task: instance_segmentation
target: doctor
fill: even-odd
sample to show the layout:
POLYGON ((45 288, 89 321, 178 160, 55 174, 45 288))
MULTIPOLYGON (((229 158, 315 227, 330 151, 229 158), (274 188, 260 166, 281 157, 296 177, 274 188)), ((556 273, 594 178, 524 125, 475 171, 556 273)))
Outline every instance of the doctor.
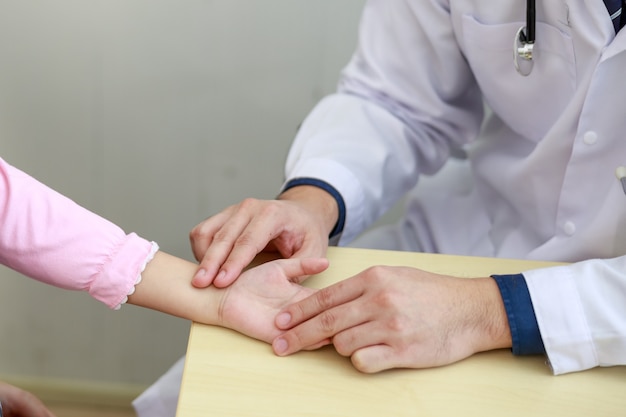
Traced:
MULTIPOLYGON (((569 266, 531 271, 510 271, 512 275, 469 280, 438 276, 415 269, 382 266, 364 271, 282 311, 276 323, 289 331, 274 341, 274 349, 280 356, 321 345, 330 336, 338 352, 351 357, 357 368, 368 373, 394 367, 429 367, 454 362, 481 350, 511 347, 514 354, 547 354, 552 372, 559 374, 596 367, 626 364, 626 195, 614 172, 626 164, 626 31, 620 31, 621 0, 616 5, 597 0, 539 0, 534 9, 521 0, 370 0, 363 9, 359 46, 342 74, 337 92, 321 101, 302 124, 286 162, 286 182, 277 200, 247 199, 207 219, 191 231, 192 248, 201 265, 192 283, 197 286, 228 286, 259 251, 278 251, 285 257, 323 256, 329 243, 389 249, 572 262, 569 266), (398 224, 360 235, 384 212, 406 196, 406 214, 398 224), (532 51, 530 60, 517 50, 532 51)), ((182 370, 180 363, 151 388, 152 397, 175 400, 182 370)))
POLYGON ((288 332, 274 341, 275 353, 282 355, 317 347, 329 336, 340 353, 351 357, 355 366, 368 373, 394 367, 429 367, 454 362, 482 350, 511 347, 514 354, 546 354, 553 374, 581 371, 596 366, 626 365, 626 196, 620 180, 626 160, 626 33, 620 30, 622 0, 613 5, 601 0, 538 1, 534 10, 523 1, 451 0, 371 0, 364 7, 358 49, 342 74, 337 93, 323 99, 303 122, 287 159, 285 188, 276 201, 246 200, 200 223, 191 233, 192 246, 201 266, 193 281, 196 286, 228 286, 259 250, 279 250, 284 257, 321 255, 329 242, 401 250, 572 262, 568 266, 532 271, 511 271, 512 275, 466 280, 437 276, 415 269, 384 267, 370 269, 285 309, 276 322, 288 332), (408 192, 405 217, 397 224, 353 240, 408 192), (521 52, 528 48, 529 27, 535 36, 530 59, 521 52))

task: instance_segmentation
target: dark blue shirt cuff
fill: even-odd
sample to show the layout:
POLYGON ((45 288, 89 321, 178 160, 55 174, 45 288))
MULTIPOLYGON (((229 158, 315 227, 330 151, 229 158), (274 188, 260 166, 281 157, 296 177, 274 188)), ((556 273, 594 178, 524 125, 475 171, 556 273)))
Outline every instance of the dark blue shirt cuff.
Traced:
POLYGON ((339 239, 332 239, 339 237, 343 231, 346 215, 346 207, 342 196, 334 187, 324 181, 313 178, 297 178, 287 182, 283 190, 283 192, 291 188, 303 185, 315 186, 324 190, 330 194, 335 199, 338 209, 338 218, 337 222, 329 235, 329 239, 336 240, 339 239))
POLYGON ((512 351, 514 355, 526 355, 545 354, 545 350, 536 318, 529 291, 525 280, 523 274, 517 274, 513 275, 492 275, 498 285, 504 304, 507 315, 511 333, 512 341, 512 351))

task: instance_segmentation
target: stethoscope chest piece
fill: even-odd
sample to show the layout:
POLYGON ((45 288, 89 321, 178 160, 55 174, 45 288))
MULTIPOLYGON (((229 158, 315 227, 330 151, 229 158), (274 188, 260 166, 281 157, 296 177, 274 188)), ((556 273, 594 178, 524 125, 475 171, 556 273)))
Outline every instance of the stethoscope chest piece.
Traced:
POLYGON ((527 76, 531 73, 534 63, 533 59, 534 47, 534 42, 529 42, 526 40, 525 31, 526 27, 520 27, 515 36, 513 48, 514 62, 514 66, 517 72, 523 76, 527 76))
POLYGON ((534 60, 535 29, 536 23, 535 0, 527 0, 526 11, 526 26, 520 27, 516 33, 513 46, 514 62, 514 66, 517 72, 523 76, 528 76, 532 71, 534 60))

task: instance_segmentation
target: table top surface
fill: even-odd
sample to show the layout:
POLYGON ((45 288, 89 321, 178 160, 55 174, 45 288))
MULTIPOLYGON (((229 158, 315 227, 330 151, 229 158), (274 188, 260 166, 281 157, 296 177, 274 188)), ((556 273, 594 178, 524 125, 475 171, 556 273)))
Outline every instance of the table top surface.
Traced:
MULTIPOLYGON (((339 355, 329 346, 316 351, 304 352, 282 358, 274 355, 270 346, 227 329, 194 323, 191 328, 177 417, 234 416, 296 417, 301 416, 446 416, 455 415, 487 417, 492 416, 626 416, 626 367, 598 368, 588 371, 557 376, 552 375, 544 356, 514 357, 508 349, 482 353, 455 364, 437 368, 419 370, 405 369, 392 370, 370 375, 361 373, 352 367, 350 360, 339 355)), ((331 265, 328 270, 307 280, 307 285, 318 288, 351 276, 372 265, 395 265, 412 266, 433 272, 465 277, 476 277, 499 273, 517 273, 554 264, 542 262, 341 248, 330 248, 328 254, 331 265)))

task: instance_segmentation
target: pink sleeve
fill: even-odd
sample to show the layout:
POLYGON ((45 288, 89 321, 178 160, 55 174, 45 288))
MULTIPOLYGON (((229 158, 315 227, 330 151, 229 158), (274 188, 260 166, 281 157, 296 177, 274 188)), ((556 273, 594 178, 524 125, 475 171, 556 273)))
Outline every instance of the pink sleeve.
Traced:
POLYGON ((0 263, 37 280, 66 289, 88 291, 91 296, 112 308, 119 306, 133 289, 146 263, 153 254, 153 244, 134 234, 126 234, 121 228, 84 208, 8 164, 0 158, 0 263))

